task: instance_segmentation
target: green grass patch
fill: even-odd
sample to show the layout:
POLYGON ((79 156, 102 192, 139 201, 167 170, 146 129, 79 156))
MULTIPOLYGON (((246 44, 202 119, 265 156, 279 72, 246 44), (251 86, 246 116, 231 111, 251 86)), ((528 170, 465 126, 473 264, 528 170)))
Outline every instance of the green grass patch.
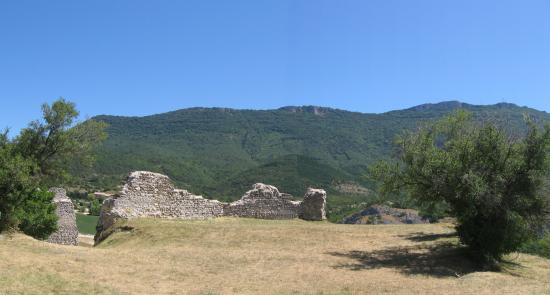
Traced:
POLYGON ((78 229, 80 233, 85 234, 90 234, 94 235, 96 232, 96 226, 99 218, 98 216, 86 215, 77 213, 76 216, 76 220, 78 229))

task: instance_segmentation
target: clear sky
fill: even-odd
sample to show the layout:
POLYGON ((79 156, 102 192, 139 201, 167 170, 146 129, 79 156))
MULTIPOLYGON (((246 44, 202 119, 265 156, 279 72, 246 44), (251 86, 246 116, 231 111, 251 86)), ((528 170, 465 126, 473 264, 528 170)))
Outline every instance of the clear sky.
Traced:
POLYGON ((1 0, 0 8, 0 127, 9 126, 16 130, 39 116, 39 105, 62 96, 77 103, 83 117, 100 114, 145 115, 194 106, 212 106, 263 109, 292 105, 319 105, 363 112, 383 112, 429 102, 456 100, 477 104, 491 104, 505 101, 550 111, 550 0, 544 0, 399 0, 254 0, 140 1, 136 0, 78 1, 47 1, 1 0))

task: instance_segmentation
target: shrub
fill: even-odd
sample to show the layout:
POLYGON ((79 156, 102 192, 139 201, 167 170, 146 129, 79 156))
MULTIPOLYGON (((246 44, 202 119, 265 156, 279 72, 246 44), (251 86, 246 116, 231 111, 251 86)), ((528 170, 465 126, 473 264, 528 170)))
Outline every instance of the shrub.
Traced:
POLYGON ((35 189, 37 185, 36 181, 31 176, 33 169, 33 163, 26 159, 13 153, 12 145, 5 143, 0 146, 0 232, 9 229, 15 229, 18 223, 15 211, 35 189))
POLYGON ((93 198, 89 205, 89 213, 90 215, 99 216, 100 214, 101 207, 101 203, 98 201, 100 200, 93 198))
POLYGON ((6 131, 0 134, 0 232, 9 229, 19 229, 35 238, 44 239, 56 230, 57 217, 55 213, 55 207, 52 203, 52 194, 38 188, 53 185, 59 185, 66 177, 68 167, 72 165, 84 166, 93 160, 92 149, 105 138, 104 128, 105 124, 89 120, 82 123, 74 124, 78 113, 73 103, 60 99, 51 105, 43 104, 43 121, 32 121, 15 139, 10 140, 6 131))
POLYGON ((550 260, 550 232, 540 239, 534 239, 530 240, 522 245, 520 249, 523 252, 538 255, 542 257, 549 258, 550 260))
POLYGON ((52 202, 54 194, 44 190, 38 190, 25 199, 21 206, 16 209, 16 216, 19 222, 18 228, 26 234, 34 237, 38 239, 47 239, 51 234, 57 230, 57 222, 58 218, 55 212, 56 206, 52 202))
POLYGON ((448 206, 450 214, 457 218, 457 232, 462 243, 468 246, 479 260, 487 264, 498 262, 504 254, 517 250, 523 242, 530 238, 540 223, 548 205, 548 195, 543 193, 549 170, 548 149, 550 145, 550 125, 542 132, 536 127, 528 122, 528 133, 515 139, 491 123, 478 124, 473 121, 468 113, 460 112, 430 126, 423 127, 415 133, 407 134, 399 140, 400 153, 397 162, 381 162, 372 172, 373 176, 381 181, 380 191, 384 194, 408 193, 410 197, 426 207, 443 203, 448 206))

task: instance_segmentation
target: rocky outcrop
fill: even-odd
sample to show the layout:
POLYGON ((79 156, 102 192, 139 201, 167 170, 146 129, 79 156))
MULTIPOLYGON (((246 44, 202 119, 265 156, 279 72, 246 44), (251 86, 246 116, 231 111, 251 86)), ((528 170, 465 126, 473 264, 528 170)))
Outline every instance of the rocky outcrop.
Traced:
POLYGON ((65 189, 59 188, 51 188, 50 191, 55 194, 53 202, 56 206, 56 213, 58 217, 57 227, 58 226, 57 231, 50 235, 47 241, 53 243, 67 245, 78 245, 78 229, 76 223, 76 216, 74 210, 74 206, 71 200, 67 197, 65 189))
POLYGON ((101 210, 95 238, 96 242, 102 240, 110 233, 109 229, 119 219, 127 219, 137 217, 147 217, 193 219, 202 219, 223 216, 228 216, 270 219, 290 219, 299 217, 308 220, 321 220, 326 219, 325 209, 326 205, 326 191, 317 189, 309 189, 304 198, 304 202, 294 201, 291 195, 279 192, 276 187, 260 183, 254 184, 250 190, 244 194, 240 200, 230 203, 224 203, 194 195, 185 190, 176 189, 168 177, 161 174, 143 171, 131 172, 124 186, 120 193, 104 201, 101 210))
POLYGON ((348 217, 344 218, 343 223, 348 224, 413 224, 428 223, 428 220, 421 218, 416 210, 392 208, 384 205, 373 205, 363 210, 348 217))
POLYGON ((280 193, 276 187, 260 183, 258 183, 253 185, 252 190, 247 191, 241 199, 232 203, 225 205, 223 215, 228 216, 246 217, 268 219, 289 219, 298 218, 300 211, 300 202, 292 200, 292 196, 288 194, 280 193))
POLYGON ((301 213, 300 218, 305 220, 320 221, 326 219, 326 192, 321 189, 317 189, 309 188, 304 197, 304 199, 301 205, 301 213))

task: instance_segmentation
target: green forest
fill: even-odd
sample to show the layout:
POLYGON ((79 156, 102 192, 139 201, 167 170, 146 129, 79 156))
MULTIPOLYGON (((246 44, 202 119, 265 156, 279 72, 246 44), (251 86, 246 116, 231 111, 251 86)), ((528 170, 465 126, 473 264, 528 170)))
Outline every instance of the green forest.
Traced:
POLYGON ((550 114, 532 109, 506 103, 484 106, 471 105, 454 101, 433 104, 426 104, 407 109, 378 114, 367 114, 314 106, 286 107, 274 110, 241 110, 222 108, 192 108, 144 117, 97 116, 91 119, 107 123, 108 138, 95 152, 97 161, 91 169, 79 167, 72 172, 78 176, 75 186, 88 191, 99 190, 115 191, 130 171, 144 170, 162 173, 171 177, 178 187, 219 200, 237 200, 253 183, 262 182, 277 186, 280 190, 300 198, 309 186, 325 188, 329 193, 329 215, 331 220, 335 221, 364 205, 376 201, 377 195, 368 191, 374 187, 367 176, 368 168, 380 160, 387 159, 396 153, 394 142, 397 136, 406 131, 411 131, 445 116, 460 108, 472 112, 474 119, 492 122, 518 137, 526 132, 525 118, 529 117, 532 121, 541 126, 550 121, 550 114))

